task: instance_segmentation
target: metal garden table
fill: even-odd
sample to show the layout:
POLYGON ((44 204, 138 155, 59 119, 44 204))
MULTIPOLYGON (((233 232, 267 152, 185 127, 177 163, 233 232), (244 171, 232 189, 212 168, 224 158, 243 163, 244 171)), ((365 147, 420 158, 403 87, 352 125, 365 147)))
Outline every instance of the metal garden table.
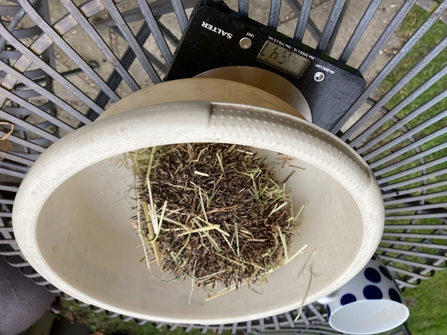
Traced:
MULTIPOLYGON (((447 44, 447 36, 439 36, 439 42, 429 50, 423 50, 420 60, 408 67, 405 75, 384 91, 382 83, 411 51, 418 49, 420 41, 447 17, 447 1, 417 0, 384 2, 380 0, 348 1, 286 0, 256 1, 229 1, 230 6, 242 14, 262 21, 271 28, 285 29, 298 41, 314 41, 314 47, 319 51, 337 58, 343 63, 354 64, 362 74, 369 75, 367 87, 355 103, 331 130, 360 154, 373 170, 381 188, 386 209, 386 227, 377 253, 397 277, 396 281, 401 289, 412 288, 446 267, 447 253, 447 148, 447 111, 438 111, 433 107, 447 96, 446 88, 431 96, 424 93, 447 75, 447 66, 433 70, 423 83, 393 105, 389 103, 415 77, 432 64, 435 57, 442 54, 447 44), (385 61, 379 59, 396 37, 400 25, 415 5, 421 7, 430 13, 421 26, 385 61), (356 18, 349 17, 350 7, 362 3, 363 9, 356 18), (312 15, 323 8, 327 8, 327 15, 312 15), (381 12, 389 11, 386 22, 381 21, 381 12), (369 37, 372 31, 378 33, 373 37, 369 37), (353 28, 345 28, 349 22, 353 28)), ((0 2, 0 49, 0 136, 5 137, 0 152, 0 253, 11 266, 19 268, 23 275, 65 299, 72 299, 39 276, 24 259, 14 239, 11 214, 15 194, 28 169, 43 151, 62 136, 96 119, 108 105, 148 84, 160 82, 173 57, 173 52, 188 21, 188 16, 195 0, 158 0, 148 3, 144 0, 129 1, 97 0, 80 1, 64 0, 12 0, 0 2), (89 43, 81 51, 73 36, 74 32, 88 35, 82 40, 89 43), (90 48, 96 50, 96 59, 82 52, 90 48), (140 77, 135 79, 135 63, 140 71, 140 77)), ((201 330, 259 332, 280 331, 285 333, 336 334, 327 324, 326 311, 317 303, 306 306, 299 319, 295 321, 296 311, 244 323, 207 326, 174 324, 168 325, 171 330, 180 327, 187 331, 197 328, 201 330)), ((118 317, 127 322, 133 319, 90 306, 84 306, 98 313, 106 312, 110 317, 118 317)), ((151 321, 135 320, 142 325, 151 321)))

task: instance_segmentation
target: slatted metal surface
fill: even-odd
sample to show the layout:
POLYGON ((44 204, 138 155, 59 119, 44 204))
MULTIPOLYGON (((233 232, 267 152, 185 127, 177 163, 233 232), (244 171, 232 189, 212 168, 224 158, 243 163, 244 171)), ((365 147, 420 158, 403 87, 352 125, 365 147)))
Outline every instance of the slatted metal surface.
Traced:
MULTIPOLYGON (((280 331, 291 328, 295 329, 297 333, 306 333, 310 330, 315 331, 323 330, 327 332, 321 334, 340 334, 331 329, 327 322, 327 314, 324 306, 317 304, 310 304, 304 307, 299 319, 295 321, 298 311, 294 311, 258 320, 229 324, 210 325, 188 324, 172 324, 160 323, 152 324, 157 328, 167 327, 170 330, 181 328, 187 332, 193 329, 198 329, 205 333, 209 330, 220 334, 224 331, 230 331, 234 334, 241 332, 251 333, 256 332, 280 331)), ((148 320, 140 320, 107 311, 75 300, 78 305, 89 309, 95 313, 105 313, 112 318, 119 318, 124 322, 135 322, 139 325, 144 325, 151 322, 148 320)), ((61 292, 62 298, 69 300, 74 299, 61 292)))
MULTIPOLYGON (((189 9, 195 5, 195 0, 120 1, 106 0, 73 1, 69 0, 13 0, 0 2, 0 119, 10 124, 0 124, 0 136, 5 136, 13 125, 13 133, 6 139, 12 143, 11 151, 0 151, 0 253, 12 266, 20 268, 23 274, 54 292, 59 291, 38 275, 24 259, 14 239, 11 217, 14 196, 28 169, 43 151, 62 136, 95 120, 107 106, 141 87, 160 82, 173 57, 173 53, 187 24, 189 9), (72 35, 74 31, 87 33, 85 48, 95 50, 101 59, 86 59, 72 35), (50 16, 49 6, 57 6, 61 9, 58 17, 50 16), (125 50, 117 52, 116 37, 125 50), (71 66, 67 72, 60 69, 71 66)), ((424 1, 417 2, 432 13, 371 79, 363 94, 331 131, 355 149, 372 168, 382 189, 387 219, 382 241, 377 252, 397 278, 400 288, 414 287, 446 267, 447 255, 447 162, 447 111, 433 112, 433 106, 447 97, 447 89, 427 98, 413 109, 408 110, 414 101, 425 97, 424 93, 447 74, 447 65, 435 72, 391 109, 387 108, 389 100, 401 92, 402 88, 446 49, 447 36, 440 36, 438 44, 430 50, 392 87, 381 93, 381 84, 437 22, 446 18, 447 1, 424 1)), ((266 8, 265 25, 275 28, 285 22, 295 24, 290 35, 298 41, 312 35, 317 50, 331 55, 346 22, 343 18, 350 5, 346 0, 328 1, 331 8, 324 24, 319 25, 312 20, 313 5, 322 1, 302 0, 256 0, 229 1, 231 6, 245 15, 258 14, 257 8, 266 8)), ((297 322, 293 321, 296 311, 265 319, 241 324, 208 326, 188 325, 171 325, 171 327, 214 329, 219 333, 225 329, 248 331, 302 326, 308 330, 326 322, 326 315, 319 304, 310 304, 297 322)), ((368 47, 357 67, 360 72, 367 74, 413 6, 417 5, 416 0, 406 0, 399 3, 392 18, 382 27, 383 31, 368 47)), ((336 56, 341 62, 350 64, 353 55, 366 48, 361 42, 385 4, 381 0, 362 1, 366 4, 363 14, 336 56)), ((111 313, 111 317, 121 317, 125 322, 131 319, 111 313)), ((319 333, 324 334, 326 330, 321 328, 319 333)), ((97 312, 103 311, 92 307, 97 312)))

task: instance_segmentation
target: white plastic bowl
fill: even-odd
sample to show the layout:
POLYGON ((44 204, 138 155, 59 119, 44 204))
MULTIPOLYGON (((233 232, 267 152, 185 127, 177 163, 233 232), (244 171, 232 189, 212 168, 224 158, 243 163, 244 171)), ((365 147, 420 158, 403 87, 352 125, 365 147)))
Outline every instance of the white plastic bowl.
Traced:
POLYGON ((247 85, 219 79, 188 79, 159 84, 130 95, 112 107, 98 120, 68 135, 50 147, 35 163, 24 180, 15 200, 13 219, 15 236, 24 256, 40 274, 59 289, 80 300, 109 310, 138 318, 165 322, 212 324, 238 322, 266 317, 291 310, 301 305, 309 282, 309 271, 298 277, 311 251, 318 250, 311 260, 314 276, 305 304, 329 294, 354 277, 370 259, 380 241, 384 222, 384 213, 382 199, 378 186, 369 168, 357 154, 338 138, 304 120, 287 104, 266 92, 247 85), (152 278, 145 263, 139 262, 143 255, 139 239, 130 225, 132 194, 128 194, 134 180, 131 167, 124 159, 123 153, 151 146, 186 142, 219 142, 249 145, 268 156, 270 162, 278 163, 278 152, 293 158, 289 165, 273 164, 278 179, 283 180, 295 169, 295 173, 286 184, 291 186, 295 209, 306 203, 299 237, 294 239, 292 252, 307 244, 309 253, 298 257, 279 271, 271 275, 262 295, 256 294, 246 286, 208 302, 204 302, 205 292, 195 291, 188 305, 191 286, 189 281, 169 283, 163 282, 157 268, 152 278))

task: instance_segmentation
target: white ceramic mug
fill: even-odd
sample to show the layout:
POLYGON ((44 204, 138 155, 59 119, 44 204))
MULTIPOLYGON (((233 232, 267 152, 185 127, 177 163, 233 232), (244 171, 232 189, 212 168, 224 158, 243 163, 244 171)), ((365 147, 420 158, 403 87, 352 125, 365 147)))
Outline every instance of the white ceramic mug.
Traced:
POLYGON ((394 328, 405 322, 409 315, 409 309, 405 306, 403 298, 390 273, 378 257, 374 255, 361 272, 339 289, 328 296, 318 300, 319 303, 325 304, 328 312, 328 317, 331 327, 341 332, 349 334, 374 334, 386 331, 394 328))

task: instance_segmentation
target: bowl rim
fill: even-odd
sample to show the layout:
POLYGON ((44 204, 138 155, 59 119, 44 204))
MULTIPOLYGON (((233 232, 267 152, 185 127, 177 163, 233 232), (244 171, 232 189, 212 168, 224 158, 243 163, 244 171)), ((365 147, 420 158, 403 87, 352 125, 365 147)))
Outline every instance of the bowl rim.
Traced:
MULTIPOLYGON (((330 133, 295 116, 269 109, 249 105, 202 101, 180 101, 143 107, 102 118, 67 135, 47 149, 30 169, 18 191, 13 210, 13 224, 17 242, 31 266, 52 284, 68 294, 85 302, 129 316, 163 322, 182 322, 189 323, 193 321, 154 317, 122 309, 118 306, 111 306, 85 295, 70 283, 66 283, 49 267, 39 249, 36 233, 36 227, 40 211, 52 193, 66 180, 87 167, 103 160, 126 152, 156 145, 191 142, 218 142, 248 145, 274 151, 278 151, 311 163, 338 181, 350 194, 356 203, 363 220, 363 237, 359 251, 352 263, 342 275, 334 279, 333 283, 320 292, 319 297, 329 294, 347 282, 359 272, 369 260, 379 244, 384 224, 384 210, 380 190, 370 169, 359 155, 345 143, 330 133), (152 133, 143 140, 132 135, 136 121, 139 127, 145 127, 152 133), (256 130, 255 124, 261 124, 267 132, 256 130)), ((239 322, 286 312, 296 307, 287 305, 280 309, 242 319, 231 319, 213 320, 212 324, 239 322)), ((308 295, 306 303, 314 302, 318 297, 308 295)), ((206 323, 205 319, 193 323, 206 323)))

